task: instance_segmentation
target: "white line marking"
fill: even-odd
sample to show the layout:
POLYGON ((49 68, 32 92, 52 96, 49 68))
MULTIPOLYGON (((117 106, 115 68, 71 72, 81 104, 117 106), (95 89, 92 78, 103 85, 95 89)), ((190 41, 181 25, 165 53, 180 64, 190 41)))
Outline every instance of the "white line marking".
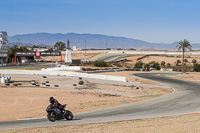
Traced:
POLYGON ((170 88, 174 91, 171 93, 175 93, 176 90, 174 88, 170 88))
POLYGON ((41 119, 46 118, 44 115, 43 117, 37 118, 31 118, 19 119, 16 120, 30 120, 37 119, 41 119))

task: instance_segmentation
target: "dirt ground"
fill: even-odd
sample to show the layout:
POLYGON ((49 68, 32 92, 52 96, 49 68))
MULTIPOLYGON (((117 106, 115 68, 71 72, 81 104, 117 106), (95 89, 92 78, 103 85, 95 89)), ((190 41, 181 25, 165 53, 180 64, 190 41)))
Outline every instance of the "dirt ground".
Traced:
POLYGON ((175 75, 177 74, 170 74, 172 75, 168 74, 162 74, 165 76, 173 78, 178 79, 189 81, 193 82, 200 83, 200 76, 199 72, 186 72, 188 73, 180 74, 175 75))
POLYGON ((68 132, 69 133, 125 133, 175 133, 198 133, 200 130, 200 126, 199 128, 200 122, 200 114, 187 114, 189 115, 175 116, 165 117, 161 118, 147 119, 128 121, 114 122, 107 123, 89 124, 80 125, 66 126, 55 127, 35 128, 24 129, 14 130, 10 130, 4 131, 1 133, 14 133, 18 132, 23 133, 58 133, 56 132, 64 133, 68 132))
POLYGON ((137 77, 131 74, 136 73, 141 73, 141 71, 134 71, 136 72, 130 71, 124 71, 122 72, 110 72, 102 73, 98 73, 96 74, 102 75, 106 75, 119 76, 126 77, 126 79, 130 82, 138 82, 146 84, 150 84, 155 85, 158 83, 148 80, 138 77, 137 77))
MULTIPOLYGON (((180 56, 148 56, 140 60, 141 61, 144 63, 150 63, 148 62, 154 61, 159 62, 157 63, 161 64, 161 61, 165 61, 165 66, 168 62, 169 63, 173 66, 175 65, 177 60, 180 60, 182 63, 182 57, 180 56)), ((188 65, 193 65, 192 62, 193 59, 197 59, 195 60, 200 61, 200 56, 196 55, 189 55, 191 56, 187 56, 184 58, 188 60, 187 66, 188 65)), ((138 61, 135 59, 138 58, 133 56, 131 57, 127 57, 127 60, 130 60, 134 62, 138 61)), ((181 63, 180 64, 181 66, 181 63)))
POLYGON ((0 95, 1 99, 0 106, 5 107, 0 110, 0 121, 20 119, 27 118, 35 118, 42 117, 46 116, 45 111, 46 108, 49 103, 48 100, 50 96, 55 97, 60 103, 64 103, 68 104, 68 109, 74 113, 78 113, 83 112, 115 106, 130 103, 152 98, 151 96, 147 97, 142 97, 148 95, 156 96, 163 95, 172 91, 170 88, 145 88, 140 87, 140 89, 136 89, 136 87, 129 86, 131 87, 107 85, 93 84, 88 82, 84 80, 85 84, 84 86, 78 85, 79 79, 77 78, 69 77, 53 76, 49 76, 46 78, 42 78, 42 76, 36 75, 31 77, 27 75, 11 75, 13 83, 11 83, 9 87, 4 84, 0 84, 0 88, 1 92, 0 95), (39 86, 34 86, 31 84, 32 80, 35 80, 39 86), (21 84, 17 86, 13 86, 13 84, 21 84), (72 86, 75 82, 77 86, 72 86), (59 87, 54 87, 54 85, 59 85, 59 87), (48 84, 50 87, 45 86, 48 84))
MULTIPOLYGON (((26 100, 30 103, 36 101, 36 103, 42 99, 41 105, 40 110, 44 110, 48 103, 47 98, 48 100, 49 95, 54 94, 53 96, 57 97, 61 103, 68 103, 68 109, 75 113, 78 112, 83 112, 89 110, 94 110, 100 107, 101 108, 123 104, 137 101, 142 100, 141 97, 128 96, 121 96, 125 93, 118 95, 110 95, 114 92, 108 94, 107 91, 111 91, 115 90, 115 92, 119 92, 125 89, 127 93, 131 93, 136 94, 137 90, 133 89, 129 87, 127 88, 123 88, 119 86, 117 87, 109 88, 112 86, 106 85, 89 84, 84 87, 83 86, 78 89, 66 89, 44 88, 37 88, 31 89, 31 87, 27 88, 19 88, 17 87, 13 89, 17 90, 12 94, 12 87, 10 89, 3 87, 0 88, 5 92, 0 94, 3 96, 8 96, 9 93, 10 95, 22 98, 21 100, 26 100), (34 100, 30 98, 29 94, 33 94, 34 100), (101 94, 99 91, 93 91, 96 89, 101 90, 101 94), (85 106, 89 103, 91 103, 88 108, 85 106), (23 96, 19 96, 22 95, 16 92, 22 92, 23 96), (109 104, 105 106, 101 105, 107 103, 109 104), (89 92, 88 89, 94 90, 89 92), (66 99, 65 95, 69 95, 66 99), (74 101, 72 100, 78 99, 78 101, 74 101), (60 93, 56 93, 58 90, 60 93), (74 99, 70 99, 71 96, 74 99), (108 102, 103 101, 107 100, 108 102), (39 91, 43 91, 43 93, 39 91), (70 103, 74 102, 74 104, 70 103)), ((174 132, 178 133, 189 132, 199 132, 200 130, 199 123, 200 125, 200 113, 191 114, 179 116, 161 117, 163 118, 146 119, 129 121, 113 122, 108 123, 88 124, 82 125, 62 126, 56 127, 36 128, 13 130, 1 131, 6 133, 23 132, 36 133, 34 132, 42 133, 53 132, 51 133, 58 132, 74 132, 78 133, 87 132, 103 132, 107 133, 114 132, 118 133, 125 132, 135 132, 144 133, 165 132, 169 133, 174 132)), ((163 75, 166 76, 171 76, 174 78, 178 78, 182 79, 187 80, 192 77, 192 80, 200 81, 200 73, 186 73, 188 74, 172 75, 163 75)), ((131 72, 121 72, 117 73, 109 73, 109 75, 126 75, 129 80, 135 81, 135 77, 131 78, 130 75, 131 72)), ((152 92, 164 92, 163 94, 169 93, 171 90, 159 89, 152 89, 152 92)), ((43 113, 39 112, 40 113, 32 112, 36 116, 44 116, 44 111, 43 113)), ((144 93, 138 94, 142 96, 146 93, 149 88, 144 88, 144 93)), ((143 79, 138 79, 137 82, 144 82, 146 83, 149 82, 143 79)), ((24 114, 23 117, 25 118, 31 116, 25 116, 29 114, 24 114)), ((8 100, 9 104, 11 104, 14 102, 8 100)), ((3 106, 8 103, 1 102, 3 106)), ((149 83, 155 84, 151 80, 149 83)), ((2 120, 3 120, 2 114, 0 115, 2 120)), ((20 101, 16 101, 13 103, 17 103, 20 101)), ((0 112, 1 114, 6 112, 0 112)), ((108 74, 107 72, 103 74, 108 74)))

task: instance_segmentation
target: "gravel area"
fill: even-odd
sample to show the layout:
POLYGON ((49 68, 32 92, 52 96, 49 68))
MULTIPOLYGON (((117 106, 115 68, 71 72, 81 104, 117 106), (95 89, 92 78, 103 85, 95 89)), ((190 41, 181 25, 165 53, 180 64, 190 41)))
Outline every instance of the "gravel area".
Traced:
POLYGON ((49 103, 48 99, 51 96, 55 97, 60 103, 64 104, 68 104, 67 109, 71 110, 73 113, 77 113, 95 110, 135 102, 148 99, 162 95, 166 94, 172 91, 170 88, 164 88, 142 87, 131 86, 117 85, 110 85, 96 84, 88 82, 83 78, 84 85, 79 85, 80 78, 60 76, 47 76, 44 79, 43 76, 37 75, 31 75, 33 76, 25 75, 8 75, 12 77, 12 82, 8 87, 4 84, 0 84, 0 91, 1 89, 0 97, 2 98, 0 106, 5 107, 0 110, 0 121, 14 120, 18 119, 29 118, 38 118, 46 116, 46 108, 49 103), (31 84, 32 80, 35 80, 38 87, 31 84), (55 87, 55 85, 59 85, 59 87, 55 87), (13 85, 18 84, 18 87, 13 85), (74 83, 77 86, 73 86, 74 83))
MULTIPOLYGON (((82 132, 88 133, 93 132, 97 133, 102 132, 109 133, 113 132, 118 133, 126 132, 149 133, 161 132, 172 133, 195 132, 195 133, 200 131, 199 124, 200 126, 200 115, 197 111, 197 113, 178 116, 172 116, 159 118, 147 119, 128 121, 112 122, 108 123, 88 124, 83 125, 63 126, 55 127, 35 128, 25 129, 11 130, 1 131, 4 133, 10 133, 21 132, 28 133, 26 132, 33 133, 46 133, 65 132, 84 133, 82 132)), ((114 96, 111 96, 111 93, 113 93, 114 88, 110 89, 110 86, 104 85, 93 84, 93 87, 89 86, 92 84, 84 86, 87 88, 82 87, 70 90, 70 91, 74 90, 78 92, 73 94, 80 96, 79 94, 83 95, 83 91, 86 97, 91 96, 95 95, 99 97, 100 95, 98 94, 108 94, 110 93, 109 97, 102 97, 102 99, 109 98, 107 99, 111 98, 110 103, 111 101, 114 103, 125 100, 125 102, 119 104, 126 104, 124 103, 134 102, 134 100, 130 100, 133 96, 125 96, 123 91, 126 87, 124 89, 122 86, 118 88, 116 88, 116 92, 118 92, 118 94, 114 96), (96 89, 101 92, 91 92, 95 90, 96 89), (130 99, 126 101, 126 98, 130 99), (88 95, 89 91, 91 94, 88 95), (100 88, 102 89, 97 89, 100 88), (122 96, 117 96, 120 95, 122 96)), ((182 79, 185 78, 191 79, 191 75, 192 76, 192 80, 197 81, 199 82, 199 78, 200 74, 198 73, 193 73, 191 74, 186 74, 182 76, 178 75, 170 75, 174 78, 182 79)), ((98 107, 103 104, 97 100, 100 104, 96 104, 90 105, 91 107, 98 106, 98 107)), ((159 89, 152 88, 152 92, 156 92, 156 90, 158 91, 159 89)), ((131 94, 130 92, 130 88, 127 88, 127 94, 131 94)), ((81 98, 82 100, 77 102, 84 104, 83 100, 85 97, 83 97, 83 99, 81 98)), ((144 80, 142 79, 138 79, 137 82, 141 82, 144 80)), ((169 92, 165 91, 163 94, 171 92, 168 90, 169 92)), ((86 110, 83 111, 87 111, 87 109, 86 108, 88 107, 81 106, 86 109, 86 110)), ((148 83, 145 79, 143 83, 148 83)), ((146 88, 145 93, 150 88, 146 88)), ((127 72, 128 77, 131 74, 127 72)), ((94 96, 90 99, 94 100, 94 96)), ((153 84, 157 85, 157 83, 150 83, 153 84)), ((74 111, 79 109, 77 107, 74 111)), ((92 108, 93 111, 96 108, 92 108)), ((136 92, 132 94, 134 94, 138 91, 134 91, 136 92)), ((54 89, 49 89, 52 90, 56 90, 54 89)), ((124 74, 123 72, 120 74, 124 74)), ((160 90, 164 90, 162 89, 160 88, 160 90)), ((116 106, 116 104, 115 105, 112 106, 116 106)), ((71 106, 70 109, 72 109, 71 106)))

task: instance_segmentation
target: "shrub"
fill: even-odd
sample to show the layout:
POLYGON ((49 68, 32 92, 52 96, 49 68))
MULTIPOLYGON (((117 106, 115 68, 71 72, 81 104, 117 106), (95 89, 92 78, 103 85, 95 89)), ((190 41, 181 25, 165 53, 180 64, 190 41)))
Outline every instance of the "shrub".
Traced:
POLYGON ((169 63, 167 63, 167 67, 171 67, 171 64, 169 63))
POLYGON ((195 72, 196 71, 199 72, 200 70, 200 64, 196 63, 196 65, 195 63, 193 67, 195 68, 193 68, 195 72))
POLYGON ((153 61, 148 64, 152 65, 150 66, 157 69, 158 70, 160 70, 160 66, 158 62, 153 61))
POLYGON ((145 64, 144 68, 147 70, 151 69, 150 68, 150 64, 145 64))
POLYGON ((181 63, 181 60, 178 59, 176 62, 176 66, 180 65, 178 64, 181 63))
POLYGON ((141 61, 140 61, 136 63, 134 67, 135 68, 142 68, 144 63, 141 61))
POLYGON ((108 67, 107 63, 103 61, 96 61, 94 64, 95 67, 108 67))
POLYGON ((194 59, 192 61, 193 64, 197 63, 197 61, 198 60, 194 59))
POLYGON ((188 61, 187 59, 184 59, 184 62, 185 66, 188 61))
POLYGON ((165 61, 161 61, 161 66, 165 66, 165 61))

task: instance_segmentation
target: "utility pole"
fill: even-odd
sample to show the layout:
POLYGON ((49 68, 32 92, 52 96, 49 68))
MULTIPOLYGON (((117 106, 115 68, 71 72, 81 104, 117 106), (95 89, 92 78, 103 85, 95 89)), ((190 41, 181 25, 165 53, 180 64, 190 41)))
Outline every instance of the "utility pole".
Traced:
POLYGON ((106 51, 108 47, 107 48, 108 43, 107 45, 107 39, 106 42, 106 51))
POLYGON ((85 54, 86 52, 86 39, 85 41, 85 54))
POLYGON ((18 39, 18 47, 20 44, 20 38, 16 38, 18 39))
POLYGON ((68 39, 67 44, 67 49, 70 50, 70 41, 68 39))

